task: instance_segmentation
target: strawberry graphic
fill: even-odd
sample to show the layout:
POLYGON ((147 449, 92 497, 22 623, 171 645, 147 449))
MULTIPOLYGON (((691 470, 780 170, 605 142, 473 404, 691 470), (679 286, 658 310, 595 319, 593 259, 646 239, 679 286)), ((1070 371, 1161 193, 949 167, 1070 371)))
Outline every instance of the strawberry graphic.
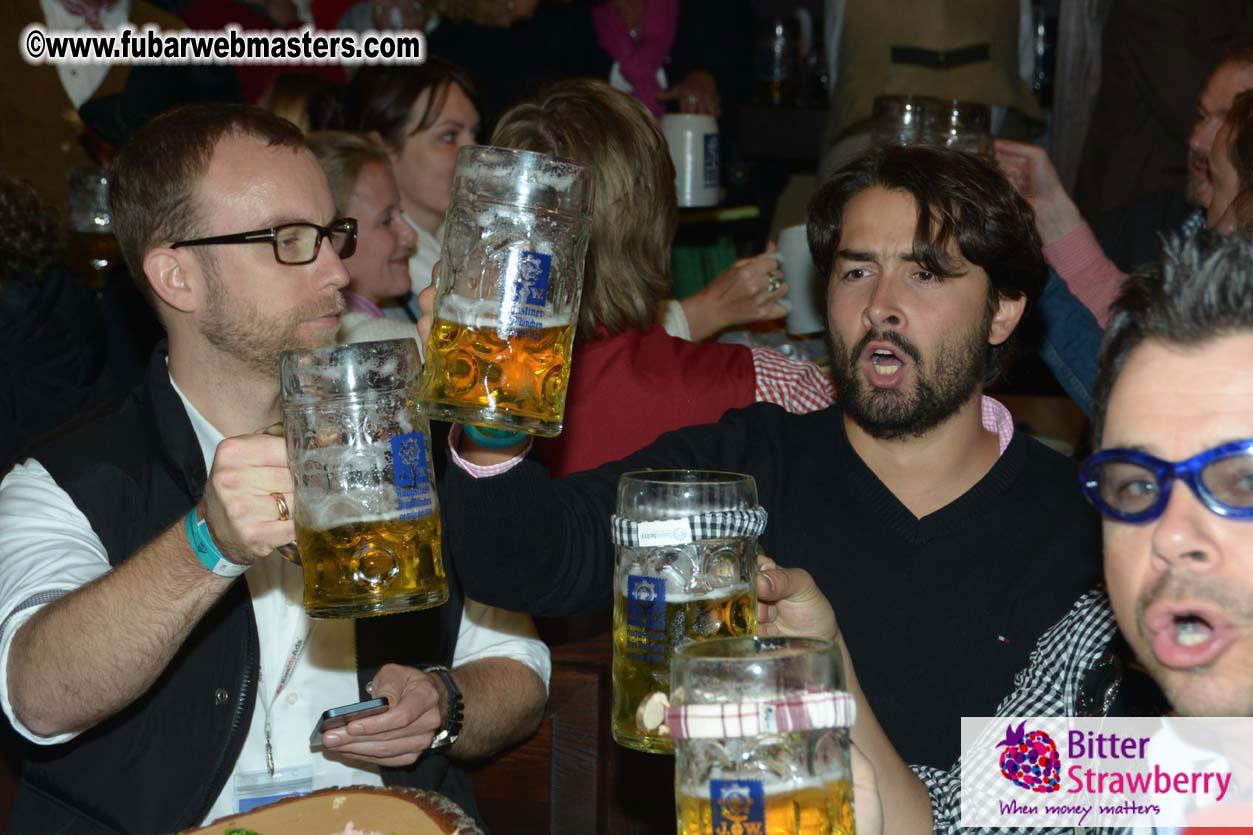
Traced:
POLYGON ((1060 761, 1056 745, 1047 733, 1037 730, 1024 734, 1025 720, 1016 729, 1007 724, 1005 739, 997 747, 1006 746, 1000 757, 1000 768, 1004 777, 1020 787, 1039 793, 1051 793, 1059 790, 1060 761))

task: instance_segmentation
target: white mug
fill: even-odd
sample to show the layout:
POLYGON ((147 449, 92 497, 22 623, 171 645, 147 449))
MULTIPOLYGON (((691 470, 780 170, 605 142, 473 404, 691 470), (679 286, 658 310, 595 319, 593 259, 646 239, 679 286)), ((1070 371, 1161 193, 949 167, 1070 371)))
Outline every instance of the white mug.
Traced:
POLYGON ((821 290, 821 285, 816 276, 816 269, 809 251, 805 224, 785 228, 779 234, 777 243, 778 249, 774 255, 780 263, 788 289, 785 298, 788 302, 789 311, 786 320, 786 329, 789 334, 801 335, 826 331, 818 295, 821 290))
POLYGON ((676 173, 676 188, 677 202, 680 207, 701 207, 717 205, 719 196, 719 152, 717 123, 713 116, 701 114, 667 114, 661 118, 660 129, 667 142, 676 173))

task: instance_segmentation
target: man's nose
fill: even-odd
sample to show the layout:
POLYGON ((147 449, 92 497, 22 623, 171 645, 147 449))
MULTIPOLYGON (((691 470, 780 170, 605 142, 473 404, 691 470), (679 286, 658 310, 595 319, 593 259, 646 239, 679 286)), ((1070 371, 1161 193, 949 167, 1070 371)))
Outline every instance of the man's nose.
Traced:
POLYGON ((1209 157, 1219 126, 1218 121, 1211 118, 1202 118, 1195 125, 1188 138, 1188 148, 1194 154, 1204 157, 1209 157))
POLYGON ((1220 552, 1213 531, 1213 524, 1219 518, 1202 504, 1186 483, 1177 480, 1172 486, 1171 494, 1161 516, 1153 522, 1151 544, 1154 567, 1160 570, 1182 570, 1209 573, 1220 565, 1220 552))
POLYGON ((343 261, 333 247, 328 245, 323 245, 320 249, 315 264, 317 268, 314 274, 316 286, 320 290, 326 288, 343 289, 349 282, 349 275, 343 261))
POLYGON ((879 277, 876 281, 864 313, 866 324, 875 329, 889 328, 894 329, 901 329, 906 322, 900 299, 898 282, 891 276, 885 275, 879 277))

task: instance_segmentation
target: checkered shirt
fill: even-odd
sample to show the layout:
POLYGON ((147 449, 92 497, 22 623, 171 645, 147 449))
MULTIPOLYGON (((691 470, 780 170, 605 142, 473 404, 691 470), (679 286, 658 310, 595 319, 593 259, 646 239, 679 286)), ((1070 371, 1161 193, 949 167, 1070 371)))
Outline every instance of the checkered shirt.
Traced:
MULTIPOLYGON (((1099 587, 1084 594, 1064 617, 1040 638, 1030 656, 1028 667, 1016 675, 1014 691, 997 706, 996 716, 1072 716, 1076 714, 1077 698, 1085 676, 1101 657, 1118 629, 1104 589, 1099 587)), ((922 766, 911 766, 927 788, 931 800, 935 833, 959 833, 961 775, 959 762, 948 771, 922 766)), ((1032 835, 1081 831, 1068 827, 1054 827, 1050 829, 1037 828, 973 829, 969 831, 983 833, 999 832, 1032 835)), ((965 790, 979 792, 981 787, 967 785, 965 790)), ((989 747, 995 745, 995 740, 988 740, 989 747)), ((994 787, 987 785, 986 789, 990 794, 994 787)))

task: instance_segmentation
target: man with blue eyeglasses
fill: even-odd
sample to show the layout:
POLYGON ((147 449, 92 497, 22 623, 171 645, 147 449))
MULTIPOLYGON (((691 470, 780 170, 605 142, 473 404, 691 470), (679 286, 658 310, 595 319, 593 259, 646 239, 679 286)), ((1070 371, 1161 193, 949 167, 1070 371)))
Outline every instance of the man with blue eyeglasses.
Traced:
MULTIPOLYGON (((1018 677, 1016 689, 998 706, 997 715, 1128 715, 1253 716, 1253 363, 1253 240, 1229 239, 1204 256, 1194 244, 1169 250, 1158 274, 1130 280, 1115 306, 1107 333, 1094 399, 1095 452, 1081 468, 1081 489, 1103 515, 1105 586, 1082 596, 1066 617, 1039 639, 1031 666, 1018 677)), ((935 832, 958 828, 960 772, 915 768, 931 795, 935 832)))

